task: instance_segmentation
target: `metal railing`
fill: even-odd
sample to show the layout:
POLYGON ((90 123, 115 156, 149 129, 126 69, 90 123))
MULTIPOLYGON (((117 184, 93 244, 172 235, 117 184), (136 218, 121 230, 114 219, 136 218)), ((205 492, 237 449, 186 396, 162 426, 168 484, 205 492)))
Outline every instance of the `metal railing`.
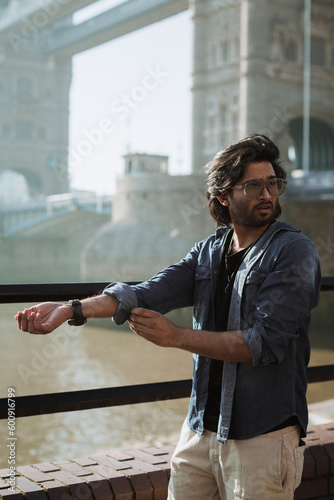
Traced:
MULTIPOLYGON (((191 380, 183 380, 117 387, 34 395, 30 396, 20 396, 15 398, 15 416, 20 417, 108 407, 189 397, 191 389, 191 380)), ((60 283, 28 284, 12 284, 0 285, 0 303, 23 303, 46 301, 64 301, 76 298, 83 298, 100 293, 110 282, 91 282, 89 283, 60 283)), ((308 383, 320 382, 334 380, 334 365, 307 367, 308 383)), ((334 276, 322 278, 321 291, 334 291, 334 276)), ((8 415, 8 397, 0 399, 0 419, 6 419, 8 415)), ((127 282, 131 285, 136 282, 127 282)))

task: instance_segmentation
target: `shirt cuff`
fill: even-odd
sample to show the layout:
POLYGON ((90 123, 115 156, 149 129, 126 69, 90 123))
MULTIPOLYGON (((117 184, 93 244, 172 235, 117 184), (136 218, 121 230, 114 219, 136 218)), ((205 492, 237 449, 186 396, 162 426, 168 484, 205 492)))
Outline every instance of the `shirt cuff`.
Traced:
POLYGON ((115 315, 112 319, 117 325, 121 325, 129 318, 132 308, 137 307, 138 303, 136 295, 131 286, 124 283, 110 283, 103 291, 103 293, 116 297, 119 301, 119 305, 115 315))
POLYGON ((254 328, 250 328, 242 331, 242 335, 243 339, 251 353, 253 361, 253 366, 259 365, 262 357, 262 338, 259 332, 254 328))
POLYGON ((276 361, 275 357, 265 341, 257 328, 253 327, 242 331, 242 335, 243 339, 251 353, 253 361, 253 366, 262 365, 266 365, 272 363, 276 361))

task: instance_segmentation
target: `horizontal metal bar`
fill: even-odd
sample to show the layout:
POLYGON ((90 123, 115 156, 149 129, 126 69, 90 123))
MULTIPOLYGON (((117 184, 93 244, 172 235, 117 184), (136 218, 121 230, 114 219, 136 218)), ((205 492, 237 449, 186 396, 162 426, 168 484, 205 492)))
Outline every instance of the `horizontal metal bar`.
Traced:
MULTIPOLYGON (((142 403, 173 399, 177 399, 189 397, 191 389, 192 380, 184 380, 118 387, 66 392, 58 393, 15 397, 15 417, 22 417, 63 412, 83 410, 142 403)), ((324 366, 309 367, 307 370, 308 382, 310 383, 334 380, 334 365, 322 365, 324 366)), ((0 419, 4 419, 8 418, 8 399, 3 397, 0 401, 0 419)))
MULTIPOLYGON (((76 283, 50 283, 28 284, 0 284, 0 303, 23 303, 47 301, 51 300, 56 301, 64 301, 71 300, 75 298, 82 299, 100 293, 111 282, 78 282, 76 283)), ((327 276, 322 278, 321 291, 334 291, 334 276, 327 276)), ((138 284, 141 282, 135 281, 131 281, 126 284, 138 284)))
MULTIPOLYGON (((66 392, 58 393, 15 397, 15 418, 22 417, 63 412, 83 410, 108 407, 151 402, 173 399, 187 398, 190 394, 192 381, 189 379, 176 381, 118 387, 66 392)), ((7 397, 0 399, 0 419, 7 419, 9 406, 7 397)))
POLYGON ((334 289, 334 276, 324 276, 323 278, 322 276, 321 287, 321 291, 333 291, 334 289))
POLYGON ((324 365, 312 367, 308 367, 307 369, 307 373, 308 383, 322 382, 327 381, 334 380, 334 364, 332 365, 324 365))
MULTIPOLYGON (((76 298, 81 299, 101 293, 105 287, 111 283, 109 282, 79 282, 77 283, 51 283, 29 284, 4 284, 0 285, 0 303, 15 303, 30 302, 55 301, 64 301, 71 300, 76 298)), ((139 282, 126 282, 129 284, 136 284, 139 282)))

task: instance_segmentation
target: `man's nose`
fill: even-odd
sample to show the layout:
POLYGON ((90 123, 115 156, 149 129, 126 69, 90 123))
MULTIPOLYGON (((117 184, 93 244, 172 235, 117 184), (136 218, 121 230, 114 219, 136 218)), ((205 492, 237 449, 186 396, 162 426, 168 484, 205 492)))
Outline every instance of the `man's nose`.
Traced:
POLYGON ((271 195, 266 184, 265 184, 263 188, 262 192, 259 198, 265 199, 270 198, 271 198, 271 195))

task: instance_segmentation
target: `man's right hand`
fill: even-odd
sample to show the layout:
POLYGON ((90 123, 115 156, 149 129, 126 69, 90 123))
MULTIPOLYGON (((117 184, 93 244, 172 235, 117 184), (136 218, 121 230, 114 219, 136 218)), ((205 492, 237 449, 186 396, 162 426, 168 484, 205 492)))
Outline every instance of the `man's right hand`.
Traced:
POLYGON ((44 302, 19 312, 14 316, 18 323, 18 327, 22 330, 34 334, 46 334, 50 333, 67 320, 71 319, 73 315, 72 307, 70 303, 61 304, 54 302, 44 302))

